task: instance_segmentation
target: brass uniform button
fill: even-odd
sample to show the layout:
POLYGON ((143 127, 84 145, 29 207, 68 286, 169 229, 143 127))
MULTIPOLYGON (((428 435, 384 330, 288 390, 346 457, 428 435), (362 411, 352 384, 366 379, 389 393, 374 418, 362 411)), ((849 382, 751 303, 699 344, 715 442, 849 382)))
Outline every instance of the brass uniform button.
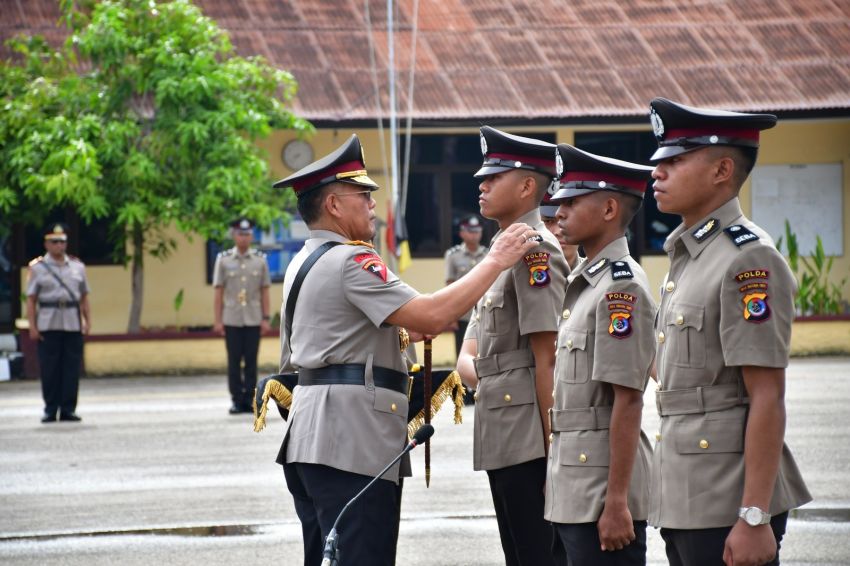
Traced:
POLYGON ((684 319, 683 315, 679 314, 676 318, 676 324, 679 325, 683 325, 684 321, 684 319))
POLYGON ((511 402, 512 398, 510 394, 505 394, 504 397, 504 401, 507 402, 511 402))
POLYGON ((659 433, 656 433, 655 437, 657 442, 661 440, 661 436, 660 431, 659 433))
POLYGON ((549 438, 549 442, 550 444, 553 443, 554 439, 554 433, 550 433, 549 438))
POLYGON ((656 387, 656 391, 661 391, 662 389, 662 383, 660 382, 658 382, 656 387))
POLYGON ((489 307, 491 304, 492 300, 488 297, 485 302, 485 306, 489 307))
POLYGON ((672 281, 668 281, 665 286, 665 290, 668 292, 673 292, 676 286, 674 282, 672 281))
POLYGON ((390 407, 390 408, 392 412, 396 412, 397 411, 397 407, 396 403, 392 403, 390 407))
POLYGON ((706 449, 709 447, 709 443, 707 440, 703 439, 699 441, 699 445, 701 449, 706 449))
POLYGON ((241 281, 246 281, 247 278, 244 276, 242 276, 241 279, 241 281))
POLYGON ((583 452, 579 457, 579 462, 584 463, 587 461, 587 457, 583 452))
POLYGON ((565 309, 562 314, 563 319, 569 319, 571 312, 569 309, 565 309))
POLYGON ((553 387, 552 394, 553 399, 555 398, 555 394, 556 394, 555 390, 553 387))
POLYGON ((241 269, 246 269, 246 265, 243 263, 241 264, 240 265, 241 269))
POLYGON ((657 342, 660 344, 664 343, 665 340, 665 336, 663 331, 658 333, 657 342))
POLYGON ((476 402, 479 399, 479 395, 477 392, 473 394, 473 398, 476 402))
POLYGON ((566 343, 567 348, 572 348, 573 344, 573 341, 570 339, 568 339, 566 343))

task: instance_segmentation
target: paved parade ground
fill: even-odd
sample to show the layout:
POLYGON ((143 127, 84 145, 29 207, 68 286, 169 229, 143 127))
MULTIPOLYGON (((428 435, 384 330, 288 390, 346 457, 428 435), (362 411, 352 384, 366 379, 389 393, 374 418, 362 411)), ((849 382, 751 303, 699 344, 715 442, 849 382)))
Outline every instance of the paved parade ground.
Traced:
MULTIPOLYGON (((274 463, 284 423, 272 412, 266 431, 254 434, 250 415, 229 416, 226 377, 214 376, 83 379, 78 410, 84 422, 40 425, 41 397, 38 381, 0 382, 0 564, 127 565, 219 565, 264 562, 298 566, 302 562, 300 528, 279 466, 274 463)), ((783 565, 850 563, 850 358, 792 359, 787 383, 787 441, 816 500, 792 516, 782 550, 783 565)), ((434 420, 431 489, 424 488, 422 449, 413 452, 414 476, 405 483, 398 562, 406 566, 504 565, 485 472, 472 472, 472 406, 464 409, 464 425, 454 426, 448 406, 434 420)), ((652 439, 657 426, 652 387, 645 397, 644 428, 652 439)), ((649 529, 649 564, 666 564, 657 530, 649 529)))

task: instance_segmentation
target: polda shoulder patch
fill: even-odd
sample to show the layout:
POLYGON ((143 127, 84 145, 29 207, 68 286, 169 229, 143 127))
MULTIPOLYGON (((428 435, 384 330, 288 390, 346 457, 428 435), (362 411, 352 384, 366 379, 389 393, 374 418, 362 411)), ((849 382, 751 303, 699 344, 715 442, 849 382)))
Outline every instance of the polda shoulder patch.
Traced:
POLYGON ((374 275, 386 283, 388 276, 388 271, 386 266, 378 255, 374 253, 362 253, 353 257, 354 261, 360 265, 362 269, 374 275))
POLYGON ((727 235, 738 248, 750 242, 758 240, 759 236, 743 226, 739 225, 733 225, 724 229, 724 231, 727 235))

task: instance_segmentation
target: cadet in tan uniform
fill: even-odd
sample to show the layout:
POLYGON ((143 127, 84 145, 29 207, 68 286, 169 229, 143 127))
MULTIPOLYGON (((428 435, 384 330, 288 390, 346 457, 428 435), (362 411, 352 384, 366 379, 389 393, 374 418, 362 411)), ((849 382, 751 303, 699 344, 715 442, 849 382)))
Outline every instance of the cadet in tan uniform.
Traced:
MULTIPOLYGON (((284 282, 281 332, 282 372, 299 371, 279 458, 303 529, 305 565, 317 566, 322 560, 323 541, 343 506, 401 451, 406 442, 409 380, 399 342, 399 327, 434 336, 472 307, 500 273, 536 247, 536 231, 521 223, 509 227, 487 256, 459 281, 431 295, 420 295, 390 271, 368 241, 375 237, 375 202, 370 192, 379 188, 368 176, 359 140, 355 134, 334 152, 275 184, 295 190, 299 214, 310 229, 309 240, 288 266, 284 282), (315 262, 306 277, 297 275, 309 262, 315 262), (316 250, 325 253, 316 260, 316 250)), ((394 563, 400 500, 400 467, 397 463, 349 510, 338 528, 342 565, 390 565, 394 563)))
POLYGON ((690 108, 659 97, 651 101, 651 122, 660 147, 651 158, 656 162, 653 191, 660 211, 681 215, 683 223, 672 232, 663 246, 671 261, 656 322, 658 387, 657 404, 662 423, 655 446, 650 523, 661 528, 671 565, 779 563, 777 547, 785 531, 788 511, 811 500, 792 455, 783 442, 785 422, 784 387, 794 307, 795 279, 768 234, 743 215, 737 195, 755 162, 760 131, 775 126, 776 116, 765 114, 746 114, 690 108))
POLYGON ((214 294, 214 332, 224 332, 228 357, 228 383, 232 404, 229 410, 230 414, 252 413, 252 401, 257 379, 257 359, 261 334, 270 330, 269 321, 269 296, 270 276, 265 254, 250 247, 253 237, 254 223, 242 217, 231 224, 232 236, 236 245, 230 249, 219 253, 216 259, 213 278, 214 294), (242 365, 244 359, 244 371, 242 365))
POLYGON ((67 235, 63 224, 50 225, 44 236, 47 255, 36 258, 29 263, 26 292, 30 339, 37 340, 43 398, 45 405, 41 423, 55 422, 59 411, 59 420, 77 422, 82 420, 76 413, 83 348, 83 334, 88 334, 91 324, 88 296, 90 291, 84 265, 79 259, 66 254, 67 235))
POLYGON ((540 215, 543 223, 547 230, 555 236, 563 253, 568 266, 572 272, 576 269, 581 258, 578 252, 579 246, 574 244, 569 244, 564 237, 558 224, 558 220, 556 217, 558 209, 558 205, 551 200, 553 194, 557 191, 558 185, 558 181, 553 181, 548 188, 540 205, 540 215))
MULTIPOLYGON (((497 221, 502 230, 514 221, 527 223, 541 233, 540 245, 500 276, 476 306, 458 362, 458 371, 469 386, 477 386, 474 441, 474 469, 487 471, 504 553, 507 565, 539 566, 556 563, 551 551, 555 538, 552 526, 544 520, 544 489, 549 430, 548 410, 552 405, 553 370, 555 359, 554 347, 568 269, 557 240, 542 224, 538 206, 554 175, 555 145, 514 135, 485 126, 480 129, 484 163, 475 176, 481 178, 479 201, 482 215, 497 221)), ((501 238, 500 231, 493 239, 494 245, 501 238)))
POLYGON ((567 243, 584 247, 588 258, 569 276, 558 335, 553 408, 550 413, 551 443, 548 460, 545 518, 555 523, 570 563, 599 566, 642 565, 646 563, 646 521, 649 509, 649 467, 652 447, 640 428, 643 397, 654 355, 653 322, 656 310, 646 275, 638 263, 629 254, 625 231, 643 201, 652 168, 586 153, 567 144, 557 145, 556 163, 561 186, 550 201, 560 205, 557 215, 560 231, 567 243))
MULTIPOLYGON (((459 279, 483 259, 487 252, 487 247, 480 245, 481 238, 483 230, 481 222, 477 216, 472 215, 462 219, 459 224, 459 233, 462 243, 448 249, 445 254, 446 280, 447 285, 459 279)), ((456 355, 460 353, 466 330, 471 314, 471 310, 458 319, 455 332, 456 355)))

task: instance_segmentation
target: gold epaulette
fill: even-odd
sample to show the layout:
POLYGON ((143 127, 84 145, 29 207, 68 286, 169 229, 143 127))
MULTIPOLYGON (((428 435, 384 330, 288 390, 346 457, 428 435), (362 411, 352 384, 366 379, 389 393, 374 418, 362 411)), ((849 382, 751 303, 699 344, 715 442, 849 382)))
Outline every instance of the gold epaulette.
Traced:
POLYGON ((367 242, 360 240, 352 240, 354 241, 349 241, 345 242, 346 245, 359 246, 365 246, 374 249, 374 245, 368 242, 367 242))
POLYGON ((42 261, 44 259, 43 256, 38 256, 29 262, 28 267, 31 267, 42 261))
POLYGON ((285 386, 275 379, 269 379, 266 383, 262 397, 262 405, 258 408, 256 404, 256 394, 252 402, 254 417, 254 432, 260 432, 266 427, 266 418, 269 398, 272 398, 279 405, 288 410, 291 406, 292 400, 292 394, 285 386))
MULTIPOLYGON (((454 424, 462 424, 462 411, 464 404, 464 389, 461 378, 457 371, 452 371, 449 375, 431 397, 432 411, 432 417, 437 414, 445 401, 451 397, 454 403, 454 424)), ((424 423, 424 407, 419 412, 408 424, 408 435, 411 439, 415 433, 424 423)))

